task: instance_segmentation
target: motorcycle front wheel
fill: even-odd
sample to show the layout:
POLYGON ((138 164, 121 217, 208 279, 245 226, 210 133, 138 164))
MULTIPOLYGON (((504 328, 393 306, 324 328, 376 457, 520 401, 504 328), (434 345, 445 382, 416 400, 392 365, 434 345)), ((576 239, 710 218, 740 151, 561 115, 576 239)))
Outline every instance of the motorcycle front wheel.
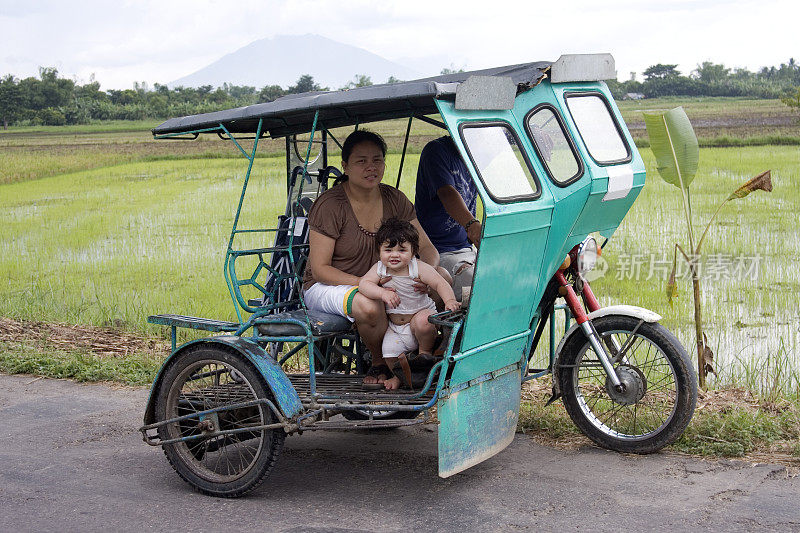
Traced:
POLYGON ((581 330, 577 330, 564 345, 558 365, 558 373, 563 403, 571 419, 585 435, 602 447, 620 452, 645 454, 655 452, 675 441, 687 427, 695 409, 697 394, 696 377, 688 356, 679 341, 661 324, 644 322, 637 318, 623 315, 610 315, 593 320, 594 326, 612 356, 612 362, 617 375, 624 387, 622 391, 615 389, 608 378, 593 347, 581 330))

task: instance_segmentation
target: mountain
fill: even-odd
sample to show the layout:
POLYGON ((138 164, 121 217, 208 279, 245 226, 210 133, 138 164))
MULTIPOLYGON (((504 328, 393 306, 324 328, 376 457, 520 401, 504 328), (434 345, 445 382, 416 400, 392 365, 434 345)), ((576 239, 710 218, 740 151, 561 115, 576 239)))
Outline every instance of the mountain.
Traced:
POLYGON ((220 86, 224 83, 253 86, 260 88, 266 85, 279 85, 285 88, 295 83, 302 74, 310 74, 320 86, 336 89, 343 87, 357 75, 369 75, 373 83, 385 83, 390 76, 403 80, 420 78, 432 73, 422 73, 390 61, 361 48, 345 44, 314 34, 297 36, 278 36, 255 41, 195 72, 172 82, 167 85, 173 88, 178 86, 195 87, 206 85, 220 86))

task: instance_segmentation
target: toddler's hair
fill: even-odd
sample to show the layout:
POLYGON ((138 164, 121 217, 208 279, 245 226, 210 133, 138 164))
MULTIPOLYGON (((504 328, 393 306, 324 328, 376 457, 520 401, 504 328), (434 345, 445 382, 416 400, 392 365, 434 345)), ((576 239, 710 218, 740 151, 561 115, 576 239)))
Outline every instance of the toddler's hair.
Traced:
POLYGON ((414 255, 418 254, 419 250, 419 235, 416 229, 410 222, 402 220, 396 217, 392 217, 383 222, 377 231, 376 236, 376 241, 379 247, 386 242, 391 248, 400 243, 410 243, 414 255))

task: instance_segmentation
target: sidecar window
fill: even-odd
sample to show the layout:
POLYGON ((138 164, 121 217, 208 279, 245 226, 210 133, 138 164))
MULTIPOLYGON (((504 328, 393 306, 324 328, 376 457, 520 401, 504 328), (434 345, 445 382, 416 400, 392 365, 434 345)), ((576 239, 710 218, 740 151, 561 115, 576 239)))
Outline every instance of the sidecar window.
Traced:
POLYGON ((526 122, 528 133, 533 142, 536 151, 551 179, 556 185, 565 186, 580 178, 583 170, 581 161, 576 154, 576 151, 565 131, 559 115, 549 106, 541 106, 531 112, 526 122))
POLYGON ((536 198, 541 194, 540 185, 534 176, 529 163, 512 129, 506 123, 467 123, 461 125, 461 135, 471 160, 488 192, 495 201, 504 202, 536 198))
POLYGON ((609 109, 608 105, 603 97, 598 93, 574 93, 566 95, 566 102, 573 119, 591 157, 599 164, 615 164, 630 161, 631 153, 621 134, 620 129, 609 109))

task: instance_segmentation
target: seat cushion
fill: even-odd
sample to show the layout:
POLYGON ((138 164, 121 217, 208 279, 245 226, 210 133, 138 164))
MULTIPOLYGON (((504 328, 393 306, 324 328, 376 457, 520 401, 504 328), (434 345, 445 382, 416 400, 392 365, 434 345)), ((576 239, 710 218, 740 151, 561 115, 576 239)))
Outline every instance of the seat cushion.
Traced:
MULTIPOLYGON (((295 323, 286 322, 287 319, 298 320, 305 323, 306 313, 301 309, 269 315, 262 318, 270 323, 262 323, 257 325, 259 333, 265 336, 302 336, 306 334, 305 328, 295 323)), ((309 311, 308 316, 313 334, 318 335, 349 331, 353 325, 346 317, 315 311, 309 311)))

